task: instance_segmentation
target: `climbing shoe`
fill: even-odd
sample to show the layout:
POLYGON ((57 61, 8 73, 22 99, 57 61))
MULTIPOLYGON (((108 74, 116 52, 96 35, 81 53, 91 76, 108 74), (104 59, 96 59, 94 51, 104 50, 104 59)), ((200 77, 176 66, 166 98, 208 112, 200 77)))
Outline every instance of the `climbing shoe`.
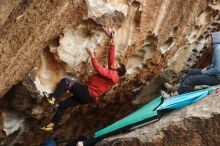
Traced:
POLYGON ((162 96, 166 99, 170 98, 171 96, 171 95, 162 90, 161 91, 161 96, 162 96))
POLYGON ((178 96, 179 94, 177 91, 176 92, 172 92, 171 95, 172 96, 178 96))
POLYGON ((56 99, 51 96, 51 95, 46 92, 43 92, 44 97, 46 97, 49 104, 54 105, 56 100, 56 99))
POLYGON ((41 128, 42 130, 47 131, 48 131, 48 132, 53 130, 54 126, 54 125, 55 124, 51 123, 46 126, 41 128))
POLYGON ((54 104, 50 107, 53 109, 58 109, 60 104, 56 101, 55 104, 54 104))
POLYGON ((164 83, 165 88, 173 92, 177 90, 177 86, 174 86, 168 83, 164 83))
POLYGON ((52 105, 56 104, 55 103, 55 98, 51 97, 53 98, 47 98, 48 103, 52 105))

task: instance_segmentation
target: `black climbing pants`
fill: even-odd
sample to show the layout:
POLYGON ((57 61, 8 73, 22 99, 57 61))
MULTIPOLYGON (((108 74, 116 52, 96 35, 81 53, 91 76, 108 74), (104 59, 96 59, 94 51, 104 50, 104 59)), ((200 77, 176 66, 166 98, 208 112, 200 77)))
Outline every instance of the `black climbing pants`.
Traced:
POLYGON ((199 85, 209 85, 211 86, 220 84, 220 80, 217 76, 213 75, 208 75, 202 74, 202 73, 200 69, 191 69, 193 70, 189 70, 187 74, 183 77, 181 82, 180 85, 177 90, 178 94, 181 94, 193 91, 194 87, 194 86, 199 85))
POLYGON ((58 98, 61 96, 62 96, 62 94, 68 90, 71 84, 73 86, 75 83, 75 81, 67 78, 63 78, 58 84, 54 92, 53 94, 52 92, 52 96, 57 99, 58 98))
MULTIPOLYGON (((86 85, 83 85, 77 82, 76 81, 70 89, 69 89, 72 94, 73 92, 73 96, 72 96, 65 100, 61 102, 60 103, 58 109, 53 118, 52 121, 56 126, 60 121, 66 109, 70 107, 74 107, 83 104, 85 104, 94 102, 93 98, 90 95, 88 89, 86 85)), ((55 90, 54 95, 62 94, 61 93, 61 92, 65 92, 67 90, 65 86, 67 86, 63 84, 65 83, 65 79, 63 82, 62 80, 58 86, 59 87, 61 88, 57 88, 57 93, 55 90), (63 85, 64 85, 64 86, 60 86, 63 85)))

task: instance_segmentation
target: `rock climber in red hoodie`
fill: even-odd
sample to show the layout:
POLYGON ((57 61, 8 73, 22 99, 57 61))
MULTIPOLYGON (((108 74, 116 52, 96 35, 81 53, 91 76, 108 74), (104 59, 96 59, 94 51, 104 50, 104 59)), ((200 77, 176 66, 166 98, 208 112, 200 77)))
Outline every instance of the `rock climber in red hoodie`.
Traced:
POLYGON ((54 126, 58 125, 60 121, 62 116, 67 108, 72 107, 74 107, 83 104, 92 103, 98 100, 99 97, 104 93, 110 90, 112 86, 118 83, 120 79, 120 77, 124 75, 126 72, 126 68, 124 64, 115 63, 115 43, 114 45, 115 37, 115 33, 113 32, 111 36, 112 37, 109 48, 108 61, 108 68, 105 68, 100 65, 91 48, 89 47, 88 46, 87 51, 91 58, 93 67, 97 73, 93 75, 86 85, 83 85, 73 79, 69 78, 63 78, 59 83, 54 93, 50 94, 48 94, 44 93, 47 98, 49 103, 53 105, 58 98, 65 92, 68 90, 74 95, 60 103, 57 111, 52 120, 52 122, 45 127, 41 128, 42 129, 46 131, 48 131, 53 130, 54 126))

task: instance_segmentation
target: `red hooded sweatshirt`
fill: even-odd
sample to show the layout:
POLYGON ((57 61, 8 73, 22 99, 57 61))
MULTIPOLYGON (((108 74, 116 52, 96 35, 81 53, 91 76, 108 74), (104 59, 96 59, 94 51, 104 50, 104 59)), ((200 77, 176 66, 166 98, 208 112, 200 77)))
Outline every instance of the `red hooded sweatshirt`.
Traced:
POLYGON ((117 71, 111 69, 111 67, 115 62, 115 47, 114 45, 110 45, 109 49, 108 60, 108 68, 105 68, 100 65, 98 61, 94 56, 92 59, 92 63, 94 68, 97 72, 97 74, 93 75, 90 80, 89 80, 87 84, 90 95, 95 99, 93 100, 98 100, 98 97, 109 90, 113 85, 119 82, 119 77, 117 71))

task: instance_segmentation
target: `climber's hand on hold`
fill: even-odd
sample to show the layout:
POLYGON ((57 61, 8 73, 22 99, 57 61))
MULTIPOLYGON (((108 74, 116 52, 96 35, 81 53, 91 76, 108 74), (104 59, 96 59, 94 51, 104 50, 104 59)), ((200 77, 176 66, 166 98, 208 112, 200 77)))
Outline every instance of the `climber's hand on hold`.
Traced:
POLYGON ((79 141, 76 146, 83 146, 83 142, 81 141, 79 141))
POLYGON ((115 35, 116 33, 114 29, 112 29, 110 34, 111 36, 111 42, 110 42, 113 46, 115 43, 115 35))
POLYGON ((91 47, 87 47, 87 49, 86 47, 87 51, 91 58, 95 57, 94 54, 94 53, 91 47))

